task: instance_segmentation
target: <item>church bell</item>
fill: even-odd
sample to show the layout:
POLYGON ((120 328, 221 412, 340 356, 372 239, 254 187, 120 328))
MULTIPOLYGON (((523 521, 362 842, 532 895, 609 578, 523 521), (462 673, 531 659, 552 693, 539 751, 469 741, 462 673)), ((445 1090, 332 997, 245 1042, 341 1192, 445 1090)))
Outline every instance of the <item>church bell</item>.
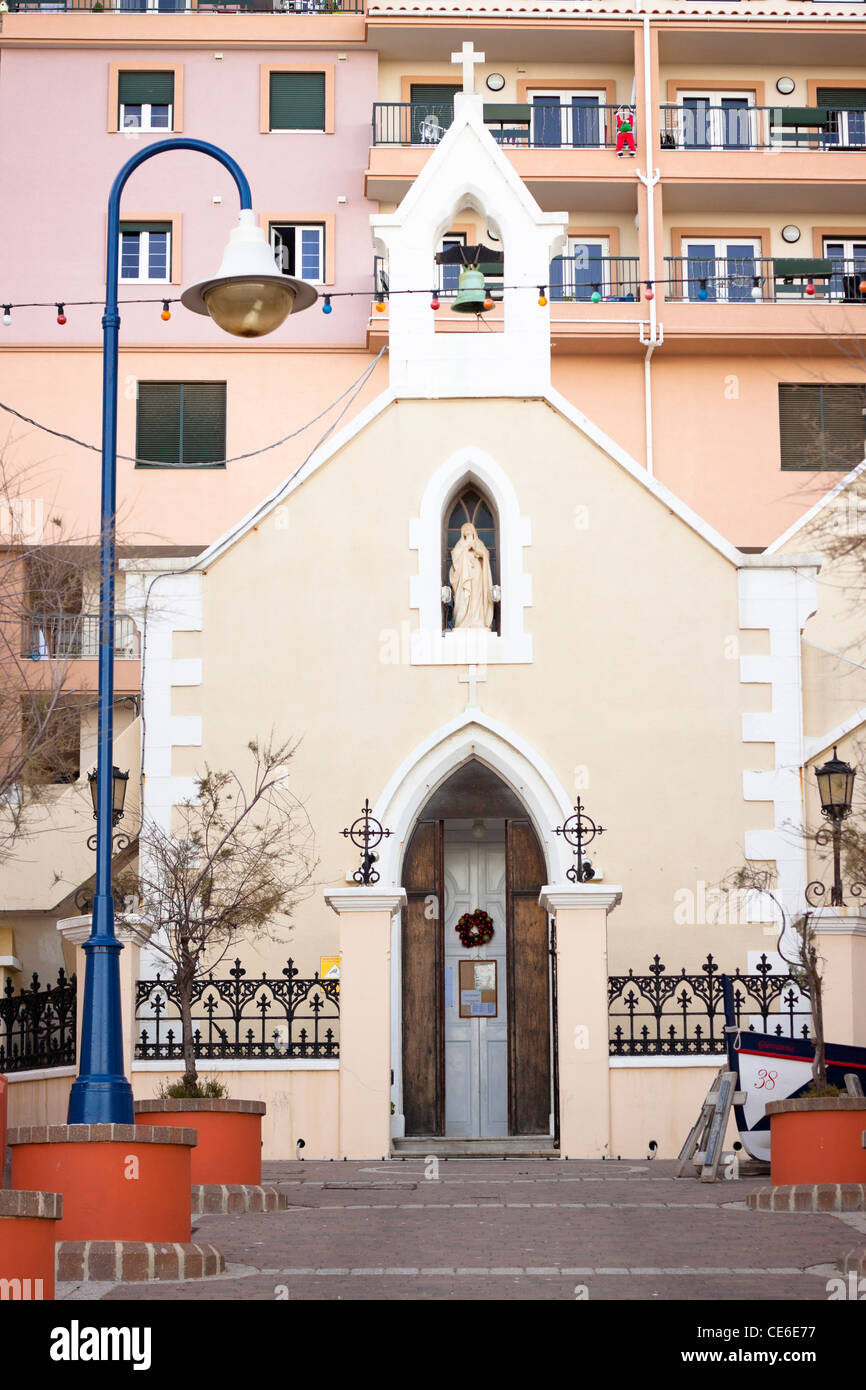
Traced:
POLYGON ((459 278, 457 295, 450 307, 453 312, 479 314, 485 312, 487 308, 492 306, 489 302, 485 284, 484 273, 479 269, 471 267, 461 271, 459 278))

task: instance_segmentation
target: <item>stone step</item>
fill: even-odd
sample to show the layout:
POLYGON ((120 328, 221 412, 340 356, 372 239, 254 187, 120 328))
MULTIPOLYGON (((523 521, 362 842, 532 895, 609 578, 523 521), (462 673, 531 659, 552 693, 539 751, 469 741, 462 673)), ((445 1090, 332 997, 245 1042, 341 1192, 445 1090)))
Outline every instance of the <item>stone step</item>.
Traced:
POLYGON ((747 1195, 746 1204, 751 1210, 764 1211, 826 1212, 830 1211, 849 1212, 866 1210, 866 1184, 852 1183, 835 1184, 829 1183, 818 1184, 770 1185, 759 1188, 747 1195))
POLYGON ((168 1242, 94 1241, 60 1241, 56 1243, 56 1278, 58 1282, 147 1282, 157 1280, 173 1281, 204 1278, 222 1274, 225 1268, 224 1256, 211 1244, 168 1242))
POLYGON ((280 1192, 274 1185, 213 1185, 194 1185, 191 1190, 191 1215, 214 1214, 234 1214, 244 1212, 266 1212, 286 1209, 289 1205, 288 1196, 280 1192))
POLYGON ((472 1158, 526 1158, 559 1157, 560 1153, 550 1136, 516 1137, 479 1139, 445 1138, 440 1137, 393 1139, 392 1144, 393 1156, 398 1157, 422 1157, 426 1156, 472 1158))

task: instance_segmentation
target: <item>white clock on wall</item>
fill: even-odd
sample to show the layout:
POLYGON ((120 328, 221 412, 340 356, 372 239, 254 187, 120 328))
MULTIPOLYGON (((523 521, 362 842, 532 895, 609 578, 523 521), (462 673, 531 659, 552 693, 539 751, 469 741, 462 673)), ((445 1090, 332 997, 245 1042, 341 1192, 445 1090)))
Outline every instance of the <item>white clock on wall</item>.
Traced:
POLYGON ((487 87, 492 91, 497 92, 502 90, 505 85, 505 77, 499 73, 491 73, 486 80, 487 87))

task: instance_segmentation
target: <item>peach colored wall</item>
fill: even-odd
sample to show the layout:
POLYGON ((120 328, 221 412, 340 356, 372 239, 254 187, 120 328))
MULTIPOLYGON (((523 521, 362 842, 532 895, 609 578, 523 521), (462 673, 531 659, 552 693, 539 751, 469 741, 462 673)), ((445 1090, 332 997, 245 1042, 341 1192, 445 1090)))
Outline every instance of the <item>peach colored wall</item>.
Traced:
MULTIPOLYGON (((227 380, 227 455, 231 457, 272 443, 312 420, 362 375, 373 359, 365 350, 329 354, 288 352, 265 345, 234 345, 222 334, 220 346, 161 352, 124 348, 120 354, 119 453, 135 455, 136 380, 227 380)), ((345 405, 345 401, 327 417, 291 441, 257 457, 212 470, 146 470, 118 460, 118 528, 123 543, 146 545, 188 544, 192 553, 232 526, 302 462, 345 405)), ((100 440, 101 358, 98 349, 81 348, 64 352, 8 351, 2 355, 2 399, 46 425, 92 443, 100 440)), ((98 524, 99 490, 98 456, 39 432, 16 426, 0 411, 0 443, 5 443, 5 464, 16 474, 26 472, 29 492, 44 499, 45 515, 60 514, 70 534, 93 534, 98 524)), ((387 381, 387 367, 382 363, 349 414, 374 397, 387 381)), ((340 334, 340 309, 334 309, 335 335, 340 334)))
POLYGON ((67 1119, 68 1098, 76 1073, 74 1066, 43 1073, 35 1072, 8 1076, 8 1106, 7 1123, 9 1128, 34 1125, 65 1124, 67 1119))
MULTIPOLYGON (((637 1067, 610 1067, 611 1115, 611 1153, 613 1157, 645 1159, 649 1156, 649 1142, 653 1140, 659 1145, 656 1158, 675 1159, 698 1116, 701 1106, 724 1058, 710 1058, 710 1065, 697 1067, 643 1064, 637 1067)), ((725 1152, 730 1153, 738 1136, 732 1113, 725 1135, 725 1152)))

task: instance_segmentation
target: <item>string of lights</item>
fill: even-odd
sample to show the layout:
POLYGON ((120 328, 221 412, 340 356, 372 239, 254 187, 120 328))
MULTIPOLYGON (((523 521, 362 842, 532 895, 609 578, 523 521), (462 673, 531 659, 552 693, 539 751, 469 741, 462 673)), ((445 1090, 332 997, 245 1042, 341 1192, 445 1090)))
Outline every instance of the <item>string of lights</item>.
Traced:
MULTIPOLYGON (((718 274, 678 276, 630 282, 628 292, 635 300, 652 301, 657 288, 673 286, 680 292, 686 290, 700 300, 708 299, 717 286, 742 285, 751 280, 750 294, 753 299, 764 299, 766 289, 775 277, 751 274, 745 268, 741 274, 718 274)), ((442 290, 438 289, 416 288, 396 289, 382 286, 374 290, 327 291, 321 293, 322 313, 329 316, 333 311, 333 300, 358 297, 373 299, 376 312, 383 313, 389 300, 399 295, 429 295, 431 309, 435 311, 441 307, 442 290)), ((2 326, 9 328, 13 321, 13 311, 32 309, 54 309, 58 325, 65 326, 68 322, 67 308, 105 307, 102 300, 7 302, 0 300, 2 326)), ((539 307, 546 307, 550 300, 548 289, 552 290, 552 297, 560 302, 572 302, 574 297, 563 294, 568 285, 504 285, 496 287, 496 292, 523 290, 537 291, 539 307)), ((179 297, 151 297, 122 300, 120 306, 150 304, 162 306, 160 316, 163 321, 171 320, 171 305, 181 302, 179 297)), ((602 281, 581 283, 580 289, 592 288, 588 301, 598 303, 607 298, 622 298, 622 296, 604 296, 602 281)), ((804 277, 803 294, 813 298, 819 291, 812 277, 804 277)), ((866 296, 866 273, 858 283, 858 293, 866 296)), ((489 295, 483 307, 492 308, 494 301, 489 295)))

